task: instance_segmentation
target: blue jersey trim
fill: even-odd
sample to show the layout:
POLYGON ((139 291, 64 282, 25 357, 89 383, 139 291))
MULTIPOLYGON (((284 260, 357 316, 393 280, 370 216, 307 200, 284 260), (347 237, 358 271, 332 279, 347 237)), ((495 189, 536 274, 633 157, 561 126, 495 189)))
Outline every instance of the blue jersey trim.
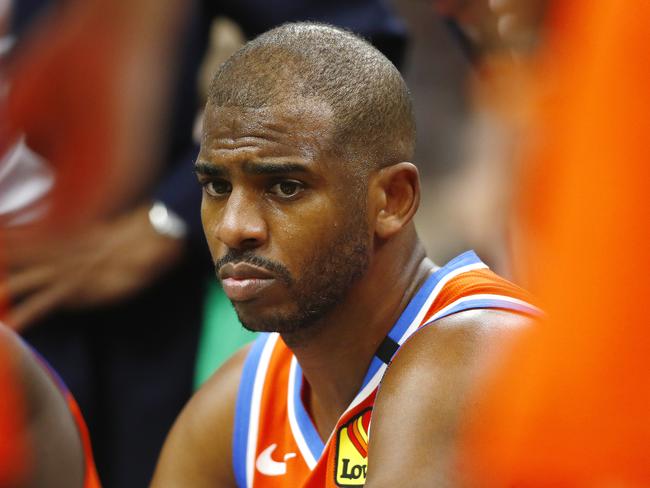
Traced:
MULTIPOLYGON (((539 317, 543 313, 538 309, 531 305, 515 303, 505 300, 499 300, 497 297, 492 299, 470 299, 458 304, 434 319, 424 324, 415 331, 400 348, 417 334, 421 330, 430 326, 440 320, 453 314, 469 310, 474 310, 478 309, 487 310, 504 310, 520 312, 533 317, 539 317)), ((393 356, 393 359, 398 352, 399 349, 393 356)))
MULTIPOLYGON (((483 264, 475 252, 470 250, 463 253, 449 261, 448 263, 433 273, 418 290, 405 309, 389 333, 388 336, 396 342, 400 340, 424 305, 428 297, 442 279, 449 273, 454 270, 468 265, 477 264, 483 264)), ((373 357, 369 368, 364 378, 362 386, 360 390, 364 388, 377 372, 384 363, 378 357, 373 357)))
POLYGON ((294 411, 299 428, 314 459, 318 460, 321 456, 324 450, 325 446, 310 417, 304 406, 301 396, 303 377, 302 370, 298 362, 296 361, 295 375, 294 380, 294 389, 291 393, 294 406, 294 411))
POLYGON ((388 335, 392 339, 396 342, 399 342, 411 323, 417 315, 424 305, 427 299, 433 290, 446 275, 455 270, 462 267, 475 264, 483 264, 479 257, 472 251, 467 251, 453 259, 432 274, 412 299, 388 335))
POLYGON ((266 333, 262 333, 254 342, 248 354, 244 365, 240 382, 235 412, 235 416, 233 430, 233 467, 236 483, 241 488, 247 488, 246 475, 247 471, 246 467, 248 435, 249 430, 253 391, 257 370, 262 352, 270 334, 266 333))

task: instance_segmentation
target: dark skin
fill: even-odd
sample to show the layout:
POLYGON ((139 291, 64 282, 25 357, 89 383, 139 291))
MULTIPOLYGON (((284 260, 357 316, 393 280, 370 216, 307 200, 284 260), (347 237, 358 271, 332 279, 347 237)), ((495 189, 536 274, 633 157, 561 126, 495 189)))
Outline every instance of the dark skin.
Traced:
POLYGON ((499 358, 514 336, 513 332, 525 325, 527 319, 509 312, 493 310, 474 310, 456 314, 440 320, 417 333, 401 349, 383 378, 373 411, 372 440, 369 444, 367 487, 378 488, 400 486, 404 481, 404 473, 409 473, 408 487, 442 487, 469 486, 457 464, 456 454, 466 412, 477 407, 478 399, 472 395, 475 385, 480 384, 493 362, 499 358))
MULTIPOLYGON (((333 123, 326 105, 310 99, 296 103, 257 109, 207 107, 203 143, 197 163, 200 180, 204 187, 202 218, 209 246, 215 261, 230 249, 249 250, 283 265, 298 279, 313 250, 327 243, 353 205, 354 191, 352 168, 327 150, 333 123), (287 163, 290 171, 267 174, 251 170, 251 166, 269 166, 287 163)), ((411 221, 419 202, 418 170, 410 163, 404 162, 371 171, 368 177, 366 211, 370 260, 363 276, 354 283, 340 302, 306 330, 280 332, 298 360, 310 387, 306 403, 321 437, 327 440, 338 419, 358 391, 375 351, 421 284, 436 267, 426 256, 411 221)), ((484 332, 501 319, 489 312, 466 316, 458 326, 455 318, 442 320, 433 330, 445 330, 445 324, 467 332, 448 340, 451 349, 441 356, 424 352, 438 336, 428 332, 407 345, 389 370, 375 407, 382 414, 373 416, 372 454, 383 462, 370 465, 367 486, 380 486, 404 472, 407 455, 398 464, 390 460, 392 421, 403 416, 404 407, 396 400, 406 398, 415 416, 438 418, 435 401, 447 392, 439 385, 456 385, 455 376, 466 375, 477 349, 471 345, 483 342, 484 332), (411 354, 427 356, 426 368, 414 367, 411 354), (450 377, 446 382, 431 378, 431 367, 450 377), (449 354, 463 366, 444 368, 449 354), (411 387, 419 381, 423 382, 414 397, 411 387)), ((231 463, 231 440, 235 398, 246 353, 237 353, 186 406, 167 439, 151 486, 235 486, 231 463)), ((289 313, 295 308, 287 286, 277 281, 252 300, 233 301, 242 321, 255 325, 278 311, 289 313)), ((403 448, 405 453, 417 453, 418 460, 431 455, 435 426, 426 430, 415 420, 399 435, 411 435, 403 448)), ((439 424, 445 425, 449 405, 440 414, 439 424)))
POLYGON ((31 351, 7 328, 0 324, 0 340, 4 350, 15 359, 16 372, 19 376, 26 411, 24 432, 32 462, 28 470, 28 478, 15 488, 35 488, 42 487, 79 488, 83 487, 85 465, 81 439, 74 419, 62 394, 49 375, 38 362, 31 351))

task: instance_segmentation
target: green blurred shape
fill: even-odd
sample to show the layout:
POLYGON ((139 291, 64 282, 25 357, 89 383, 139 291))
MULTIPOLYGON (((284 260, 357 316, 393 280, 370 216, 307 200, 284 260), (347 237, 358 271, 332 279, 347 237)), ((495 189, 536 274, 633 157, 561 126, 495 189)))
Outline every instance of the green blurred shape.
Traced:
POLYGON ((255 338, 256 334, 243 328, 230 301, 216 281, 210 280, 207 288, 204 309, 204 317, 201 334, 199 340, 195 369, 194 385, 197 390, 212 374, 216 369, 238 349, 255 338))

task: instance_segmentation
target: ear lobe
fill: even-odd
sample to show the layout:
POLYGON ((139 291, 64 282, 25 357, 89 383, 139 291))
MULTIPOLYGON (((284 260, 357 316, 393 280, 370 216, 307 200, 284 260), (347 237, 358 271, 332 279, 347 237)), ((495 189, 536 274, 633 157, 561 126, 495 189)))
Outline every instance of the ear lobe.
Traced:
POLYGON ((377 176, 376 184, 379 195, 375 226, 375 232, 378 238, 387 239, 395 235, 411 221, 419 205, 420 196, 419 175, 417 168, 412 163, 402 162, 382 169, 377 176))

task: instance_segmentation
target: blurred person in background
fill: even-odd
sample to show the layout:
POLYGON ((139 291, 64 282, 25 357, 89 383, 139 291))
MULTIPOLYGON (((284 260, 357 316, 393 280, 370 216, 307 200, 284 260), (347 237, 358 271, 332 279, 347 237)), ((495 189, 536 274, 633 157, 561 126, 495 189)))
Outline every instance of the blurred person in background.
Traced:
MULTIPOLYGON (((75 400, 57 376, 35 352, 19 339, 17 335, 0 322, 0 396, 2 400, 0 407, 0 486, 10 488, 51 486, 95 488, 99 486, 86 426, 75 400)), ((52 187, 52 172, 48 165, 26 147, 23 136, 11 138, 5 105, 8 88, 8 79, 4 70, 5 55, 10 51, 14 41, 7 31, 10 2, 4 2, 0 7, 0 111, 3 115, 0 142, 0 218, 2 222, 2 231, 6 231, 6 226, 31 220, 46 210, 37 203, 52 187)), ((8 306, 6 294, 0 292, 0 317, 6 317, 8 306)))
POLYGON ((521 238, 518 245, 524 272, 549 314, 539 327, 531 328, 513 347, 511 355, 497 361, 476 398, 482 408, 475 409, 468 421, 468 450, 461 461, 475 470, 467 486, 605 486, 638 487, 650 485, 650 421, 650 379, 647 374, 650 351, 648 293, 647 275, 649 271, 650 218, 648 164, 650 132, 650 52, 647 46, 650 5, 646 2, 578 2, 549 1, 542 31, 543 41, 530 59, 530 113, 523 131, 527 141, 518 156, 522 177, 517 180, 521 191, 516 202, 521 238))
MULTIPOLYGON (((0 259, 4 267, 2 289, 3 321, 24 333, 30 342, 53 364, 73 390, 89 420, 105 476, 111 480, 113 466, 137 486, 146 484, 156 452, 156 428, 164 435, 165 417, 174 418, 174 397, 178 408, 189 391, 186 379, 171 375, 160 381, 162 402, 144 388, 159 378, 156 369, 171 358, 163 353, 172 344, 182 350, 193 353, 192 331, 183 335, 181 317, 173 329, 164 320, 175 305, 158 314, 154 295, 140 296, 130 304, 128 298, 177 262, 182 245, 168 232, 156 232, 147 219, 149 206, 139 195, 159 170, 158 159, 162 116, 169 90, 172 45, 185 16, 179 2, 142 1, 121 5, 100 1, 58 3, 45 12, 36 10, 41 2, 17 2, 12 7, 12 50, 3 56, 2 141, 2 219, 0 259), (158 322, 156 333, 131 332, 133 323, 146 323, 145 319, 158 322), (130 313, 111 305, 120 300, 130 313), (27 20, 42 13, 36 23, 27 20)), ((186 278, 188 287, 196 282, 186 278)), ((180 357, 177 369, 185 364, 180 357)), ((191 376, 191 364, 185 370, 191 376)))
POLYGON ((646 21, 650 15, 647 2, 616 3, 497 0, 486 2, 435 2, 459 23, 472 47, 477 48, 477 66, 489 74, 487 83, 474 88, 479 91, 477 110, 488 113, 487 135, 496 127, 506 144, 476 144, 484 150, 482 175, 505 175, 510 198, 488 191, 479 203, 491 211, 479 213, 482 227, 515 216, 509 228, 518 238, 509 246, 516 273, 528 282, 549 314, 540 324, 501 344, 501 354, 488 354, 473 379, 475 393, 461 407, 472 406, 456 429, 454 454, 447 466, 454 486, 485 487, 520 486, 604 486, 641 487, 650 484, 649 431, 650 381, 646 372, 649 354, 647 284, 642 278, 650 269, 647 251, 649 242, 648 155, 650 99, 646 21))
POLYGON ((505 164, 492 164, 492 155, 510 153, 517 143, 497 112, 501 110, 495 94, 497 85, 499 92, 524 94, 521 83, 505 81, 509 77, 495 77, 490 70, 482 68, 488 44, 494 46, 489 52, 506 52, 503 40, 497 37, 497 17, 490 9, 488 2, 447 1, 435 2, 413 2, 409 0, 395 0, 396 7, 407 23, 411 39, 403 73, 415 101, 414 107, 417 125, 427 137, 419 137, 415 147, 423 184, 429 191, 424 194, 421 209, 415 220, 429 255, 444 262, 467 248, 475 249, 490 266, 504 276, 513 276, 514 269, 508 250, 510 245, 509 222, 499 215, 496 207, 505 205, 509 198, 510 173, 505 164), (490 103, 476 103, 477 98, 489 98, 490 103), (484 13, 491 13, 486 20, 484 13))
POLYGON ((453 239, 448 245, 452 248, 461 243, 476 250, 500 273, 521 282, 525 277, 517 273, 513 252, 516 225, 509 213, 514 192, 513 187, 518 169, 514 161, 522 139, 522 128, 530 106, 527 73, 525 59, 538 43, 537 27, 543 14, 543 1, 434 0, 427 5, 444 20, 448 34, 464 57, 466 69, 456 84, 466 105, 452 144, 459 146, 454 171, 450 171, 442 185, 438 184, 435 197, 424 202, 425 206, 437 205, 441 210, 430 212, 453 239))
MULTIPOLYGON (((137 2, 128 7, 109 6, 108 2, 53 2, 33 1, 13 4, 12 27, 15 53, 30 52, 12 80, 13 120, 28 136, 8 154, 38 182, 32 201, 44 217, 15 210, 29 206, 9 206, 5 216, 3 260, 7 268, 6 288, 12 303, 5 321, 20 331, 54 365, 74 392, 88 418, 100 474, 106 486, 144 486, 149 480, 160 445, 174 417, 191 393, 208 267, 198 219, 200 195, 191 169, 196 150, 191 135, 197 105, 196 79, 214 15, 226 14, 236 19, 248 36, 286 20, 312 18, 345 26, 374 40, 398 64, 405 46, 405 29, 382 1, 336 2, 288 2, 271 6, 264 2, 196 2, 162 11, 150 2, 137 2), (167 138, 152 147, 143 140, 138 154, 154 164, 136 164, 132 152, 123 162, 119 157, 107 158, 130 175, 106 191, 97 191, 112 172, 123 173, 103 161, 114 136, 123 133, 135 139, 152 131, 159 135, 163 124, 144 123, 139 128, 118 109, 128 107, 128 99, 141 111, 137 121, 154 120, 161 109, 142 105, 137 98, 148 100, 152 93, 126 89, 132 78, 112 72, 116 48, 108 26, 112 11, 127 28, 119 32, 135 43, 143 39, 171 58, 178 55, 181 64, 176 78, 167 138), (139 36, 128 29, 138 24, 129 17, 132 9, 155 23, 165 24, 166 15, 180 23, 187 18, 179 44, 172 47, 155 36, 139 36), (106 99, 93 99, 115 76, 126 95, 108 119, 87 109, 113 107, 106 99), (43 16, 38 29, 31 30, 32 19, 48 5, 56 20, 67 19, 72 31, 61 34, 43 16), (49 98, 32 99, 24 95, 35 87, 50 86, 49 98), (87 79, 61 91, 68 71, 87 79), (82 212, 81 224, 69 225, 61 217, 82 212), (72 124, 59 123, 64 113, 73 113, 72 124), (56 196, 53 209, 47 209, 48 195, 56 196), (101 56, 91 49, 98 43, 101 56)), ((139 50, 127 59, 139 64, 145 79, 157 80, 160 67, 168 65, 157 56, 143 59, 139 50)), ((3 183, 15 190, 17 181, 25 182, 24 173, 3 183)))

